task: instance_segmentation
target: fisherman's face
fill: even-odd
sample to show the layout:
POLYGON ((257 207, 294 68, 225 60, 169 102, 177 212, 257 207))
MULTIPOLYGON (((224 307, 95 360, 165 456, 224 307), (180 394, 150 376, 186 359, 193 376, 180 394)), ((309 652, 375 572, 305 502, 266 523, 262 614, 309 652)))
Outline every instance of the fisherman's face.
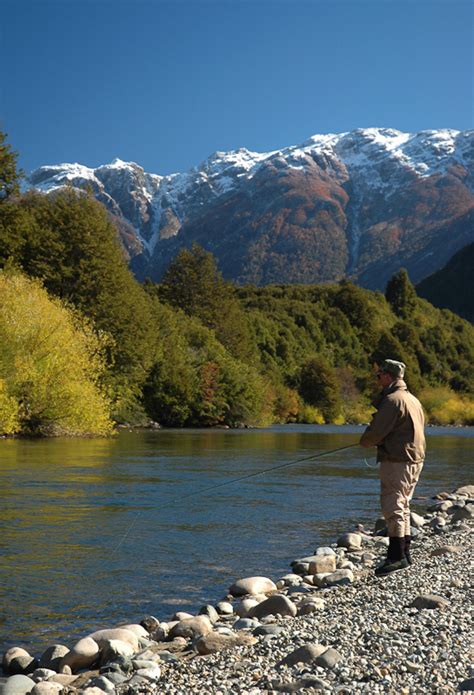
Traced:
POLYGON ((381 387, 382 389, 387 387, 388 386, 394 381, 394 377, 390 374, 379 369, 376 373, 376 377, 378 381, 378 383, 381 387))

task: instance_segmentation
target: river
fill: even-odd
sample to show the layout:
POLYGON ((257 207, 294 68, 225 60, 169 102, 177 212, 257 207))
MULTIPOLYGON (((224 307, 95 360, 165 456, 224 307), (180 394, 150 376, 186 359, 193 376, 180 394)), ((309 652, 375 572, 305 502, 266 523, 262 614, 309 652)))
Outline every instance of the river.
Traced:
MULTIPOLYGON (((259 573, 276 579, 288 570, 291 559, 312 553, 316 545, 332 542, 356 523, 372 524, 378 513, 378 474, 372 452, 356 447, 286 467, 204 493, 200 490, 313 454, 330 451, 357 442, 362 428, 345 426, 280 426, 253 430, 191 430, 123 431, 113 439, 2 440, 0 446, 0 653, 10 646, 23 646, 35 655, 53 643, 72 644, 74 640, 100 627, 111 627, 121 622, 137 622, 149 613, 165 621, 176 609, 196 611, 203 603, 219 600, 235 578, 259 573)), ((428 459, 416 492, 419 499, 472 482, 474 428, 428 428, 428 459)))

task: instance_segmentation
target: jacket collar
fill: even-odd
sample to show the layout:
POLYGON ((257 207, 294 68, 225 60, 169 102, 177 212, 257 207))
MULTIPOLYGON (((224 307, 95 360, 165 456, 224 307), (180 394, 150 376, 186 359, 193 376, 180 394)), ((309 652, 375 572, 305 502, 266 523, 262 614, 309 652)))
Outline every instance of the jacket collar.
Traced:
POLYGON ((404 380, 400 378, 401 379, 395 379, 390 385, 385 388, 373 399, 372 404, 375 408, 379 407, 382 401, 386 396, 399 390, 408 391, 407 386, 404 380))

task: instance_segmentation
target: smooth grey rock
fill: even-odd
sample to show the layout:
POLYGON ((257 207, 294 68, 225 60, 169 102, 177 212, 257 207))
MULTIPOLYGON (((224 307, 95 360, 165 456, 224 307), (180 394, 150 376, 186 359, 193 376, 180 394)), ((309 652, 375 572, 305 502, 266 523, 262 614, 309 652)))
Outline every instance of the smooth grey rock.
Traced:
POLYGON ((171 621, 178 622, 185 619, 193 618, 195 616, 191 613, 186 611, 177 611, 172 615, 171 620, 171 621))
POLYGON ((419 610, 426 609, 441 609, 449 605, 449 602, 445 598, 432 594, 424 594, 416 597, 409 607, 414 607, 419 610))
POLYGON ((60 663, 60 670, 67 666, 74 672, 81 669, 90 667, 98 658, 100 650, 98 643, 89 636, 78 641, 73 647, 62 659, 60 663))
POLYGON ((131 657, 135 652, 131 644, 118 640, 110 640, 103 645, 100 655, 100 664, 103 665, 112 662, 116 662, 118 657, 131 657))
POLYGON ((319 656, 315 660, 316 665, 320 666, 327 669, 333 669, 335 665, 341 661, 342 655, 336 650, 330 647, 319 656))
POLYGON ((233 630, 238 630, 253 629, 259 626, 258 620, 250 618, 242 618, 238 620, 233 624, 233 630))
POLYGON ((282 626, 274 624, 270 624, 268 625, 261 625, 255 628, 252 634, 257 637, 258 636, 277 636, 285 630, 282 626))
POLYGON ((299 663, 310 663, 314 661, 327 650, 327 647, 317 643, 312 644, 307 644, 300 647, 295 650, 282 659, 277 665, 284 665, 293 666, 299 663))
POLYGON ((156 664, 152 667, 142 669, 138 669, 134 675, 141 676, 139 677, 145 678, 150 681, 154 681, 155 682, 159 680, 161 676, 161 668, 156 664))
POLYGON ((466 486, 462 486, 455 491, 455 494, 458 495, 466 496, 470 498, 474 498, 474 485, 464 485, 466 486))
POLYGON ((316 556, 314 560, 309 563, 309 574, 313 575, 321 573, 333 573, 336 569, 336 554, 330 555, 322 555, 316 556))
POLYGON ((58 695, 65 687, 61 684, 56 682, 50 681, 41 681, 37 682, 31 692, 31 695, 58 695))
POLYGON ((410 512, 410 520, 411 526, 414 526, 415 528, 419 528, 425 525, 426 521, 424 517, 414 512, 410 512))
POLYGON ((170 630, 169 636, 172 640, 176 637, 183 637, 187 639, 193 639, 200 635, 204 635, 212 631, 212 625, 208 617, 203 615, 193 617, 184 619, 180 621, 170 630))
POLYGON ((152 616, 146 616, 140 623, 140 625, 144 627, 149 634, 150 635, 159 627, 160 623, 160 622, 156 617, 152 616))
POLYGON ((255 599, 251 598, 243 598, 235 607, 235 614, 242 618, 248 617, 251 609, 258 605, 259 601, 255 599))
POLYGON ((42 668, 38 668, 29 676, 37 683, 48 679, 56 674, 56 671, 50 669, 42 668))
POLYGON ((3 669, 6 674, 11 675, 25 675, 33 672, 38 666, 38 661, 25 650, 19 647, 14 647, 7 650, 3 657, 3 669))
POLYGON ((324 586, 337 586, 349 584, 354 581, 354 577, 353 572, 349 569, 340 569, 335 572, 326 576, 324 579, 324 586))
POLYGON ((103 675, 91 677, 84 685, 84 689, 93 688, 97 688, 105 692, 113 692, 115 689, 113 682, 103 675))
POLYGON ((138 651, 139 647, 139 640, 134 631, 123 628, 114 628, 110 629, 106 629, 98 630, 88 635, 88 637, 94 640, 99 646, 101 648, 111 641, 120 641, 128 643, 133 647, 134 651, 138 651))
POLYGON ((315 598, 311 598, 303 601, 298 607, 298 616, 307 615, 316 612, 325 608, 325 603, 323 599, 315 598))
POLYGON ((121 684, 125 682, 127 680, 128 676, 118 671, 110 671, 105 674, 108 680, 116 686, 121 684))
POLYGON ((53 645, 49 647, 44 651, 39 660, 39 667, 44 668, 51 669, 55 671, 59 670, 61 661, 65 655, 69 652, 69 648, 63 645, 53 645))
POLYGON ((213 632, 201 637, 195 642, 194 647, 197 652, 202 655, 206 655, 218 652, 239 646, 248 646, 257 642, 256 638, 246 633, 240 633, 229 636, 213 632))
POLYGON ((319 556, 329 556, 334 555, 336 554, 334 549, 328 546, 321 546, 323 547, 318 547, 315 551, 314 555, 319 556))
POLYGON ((216 606, 217 612, 221 615, 232 615, 234 611, 233 606, 229 601, 221 601, 216 604, 216 606))
POLYGON ((199 611, 199 615, 205 615, 208 617, 212 624, 216 623, 219 619, 219 615, 217 611, 212 605, 208 604, 203 606, 202 606, 199 611))
POLYGON ((283 595, 275 594, 251 609, 249 613, 249 617, 254 618, 262 618, 269 615, 275 615, 279 614, 283 616, 288 616, 295 617, 297 613, 297 609, 294 603, 290 599, 283 595))
POLYGON ((2 695, 26 695, 32 691, 36 684, 32 679, 25 675, 17 674, 8 678, 4 683, 2 695))
POLYGON ((229 589, 229 593, 233 596, 242 596, 248 594, 254 594, 267 593, 276 591, 276 586, 272 580, 268 578, 259 576, 251 576, 253 577, 242 578, 236 581, 229 589))
POLYGON ((461 507, 454 512, 451 518, 451 523, 453 523, 467 519, 472 519, 474 516, 474 504, 468 504, 467 506, 461 507))
POLYGON ((337 542, 337 546, 346 548, 350 550, 355 550, 361 548, 361 534, 349 532, 344 534, 338 538, 337 542))

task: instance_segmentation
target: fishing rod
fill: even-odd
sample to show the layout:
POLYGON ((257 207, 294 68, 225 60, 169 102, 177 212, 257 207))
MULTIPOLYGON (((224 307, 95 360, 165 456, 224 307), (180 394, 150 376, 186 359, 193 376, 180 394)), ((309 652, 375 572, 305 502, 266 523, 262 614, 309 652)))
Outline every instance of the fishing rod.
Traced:
MULTIPOLYGON (((186 499, 199 495, 258 476, 307 461, 312 460, 353 448, 359 445, 358 443, 337 448, 332 450, 320 452, 316 454, 280 464, 248 474, 204 488, 196 490, 191 493, 178 497, 176 497, 159 507, 160 511, 170 506, 181 502, 186 499)), ((133 520, 118 544, 111 553, 112 557, 117 552, 132 530, 141 513, 139 510, 133 520)))

